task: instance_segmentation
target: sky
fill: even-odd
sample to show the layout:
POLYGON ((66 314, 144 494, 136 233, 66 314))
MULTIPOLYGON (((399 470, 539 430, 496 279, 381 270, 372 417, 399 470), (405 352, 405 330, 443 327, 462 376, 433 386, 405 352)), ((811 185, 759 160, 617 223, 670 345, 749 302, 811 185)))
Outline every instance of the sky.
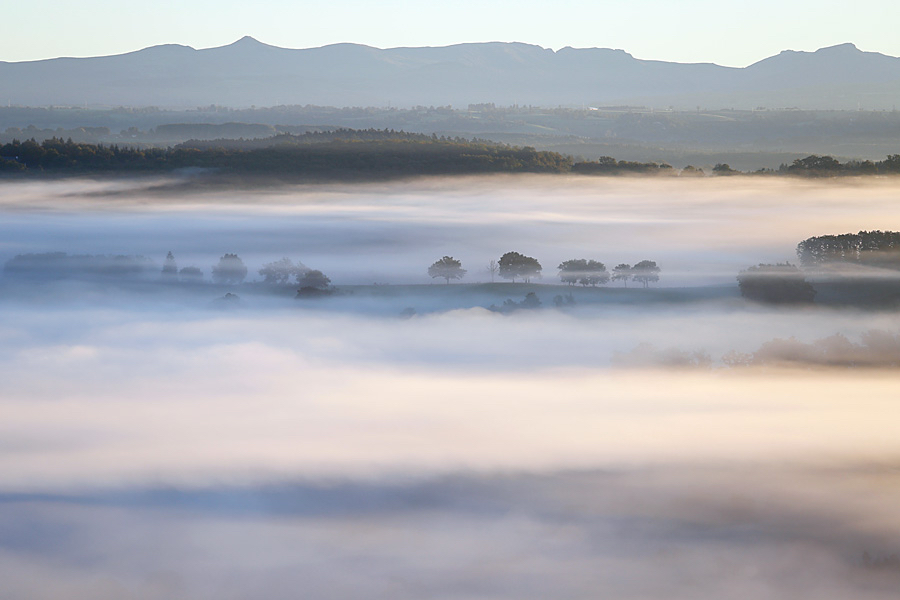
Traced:
POLYGON ((723 2, 708 0, 646 0, 640 3, 627 1, 559 0, 552 4, 535 0, 459 0, 452 2, 425 0, 333 0, 328 2, 285 0, 160 0, 153 2, 114 0, 32 0, 28 2, 4 2, 4 32, 0 39, 0 61, 14 62, 68 56, 93 56, 123 53, 158 44, 173 43, 202 48, 226 45, 246 35, 272 45, 291 48, 307 48, 342 42, 354 42, 381 48, 404 46, 440 46, 466 42, 517 41, 557 49, 567 46, 621 48, 638 58, 683 62, 712 62, 726 66, 742 67, 787 49, 807 51, 851 41, 863 50, 900 56, 900 40, 894 29, 900 18, 900 4, 886 0, 856 2, 850 10, 845 2, 831 0, 783 2, 775 0, 723 2))

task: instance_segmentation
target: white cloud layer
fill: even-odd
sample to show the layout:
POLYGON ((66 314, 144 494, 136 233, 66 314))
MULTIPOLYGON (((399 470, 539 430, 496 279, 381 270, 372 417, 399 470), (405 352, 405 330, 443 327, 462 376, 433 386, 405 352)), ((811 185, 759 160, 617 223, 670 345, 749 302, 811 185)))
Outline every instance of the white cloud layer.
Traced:
POLYGON ((286 255, 327 272, 346 294, 318 300, 294 300, 294 289, 103 280, 25 281, 5 277, 0 291, 0 579, 11 598, 297 598, 448 598, 645 597, 796 598, 886 598, 895 596, 900 515, 895 508, 899 379, 888 370, 629 370, 610 367, 612 356, 644 343, 721 355, 733 349, 748 353, 776 336, 811 341, 840 332, 853 340, 869 329, 900 330, 895 310, 765 309, 739 300, 734 273, 754 262, 791 259, 794 245, 808 235, 870 229, 898 229, 894 183, 828 185, 765 181, 730 182, 500 178, 382 185, 164 194, 145 191, 145 182, 4 185, 1 204, 2 260, 24 252, 143 254, 208 267, 225 252, 239 252, 251 268, 286 255), (558 261, 583 256, 608 262, 654 259, 663 267, 663 289, 567 290, 541 285, 352 287, 351 283, 427 283, 426 266, 446 253, 459 257, 475 281, 479 265, 513 248, 540 258, 551 281, 558 261), (545 308, 502 315, 484 307, 536 290, 545 308), (239 308, 224 311, 211 302, 229 290, 241 295, 239 308), (553 309, 552 295, 572 291, 576 306, 553 309), (398 318, 405 306, 417 309, 415 317, 398 318))

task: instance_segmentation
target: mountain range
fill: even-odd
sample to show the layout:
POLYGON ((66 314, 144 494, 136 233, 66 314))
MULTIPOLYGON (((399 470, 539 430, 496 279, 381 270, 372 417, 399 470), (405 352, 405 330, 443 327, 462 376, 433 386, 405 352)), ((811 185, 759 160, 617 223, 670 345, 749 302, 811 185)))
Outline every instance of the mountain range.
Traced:
POLYGON ((62 58, 24 62, 0 62, 0 103, 23 106, 153 106, 179 108, 215 105, 234 107, 296 105, 405 107, 450 105, 463 109, 470 104, 493 103, 499 106, 587 107, 627 105, 664 109, 776 108, 893 110, 900 99, 900 58, 860 50, 848 43, 808 52, 787 50, 741 69, 707 63, 689 64, 637 59, 623 50, 567 47, 556 51, 529 44, 492 42, 435 47, 381 49, 350 43, 307 49, 282 49, 245 37, 227 46, 199 50, 183 45, 159 45, 120 55, 84 58, 62 58))

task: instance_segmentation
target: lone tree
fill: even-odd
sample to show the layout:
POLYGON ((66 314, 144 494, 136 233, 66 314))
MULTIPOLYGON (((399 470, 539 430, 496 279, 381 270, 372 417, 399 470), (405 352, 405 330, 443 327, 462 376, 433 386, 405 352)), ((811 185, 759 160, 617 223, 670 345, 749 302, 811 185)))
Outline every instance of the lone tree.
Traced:
POLYGON ((447 285, 453 279, 461 280, 468 271, 461 267, 461 262, 449 256, 445 256, 433 263, 428 269, 428 275, 433 278, 445 278, 447 285))
POLYGON ((259 271, 259 274, 264 277, 264 282, 271 284, 285 284, 289 283, 290 279, 295 276, 300 277, 309 269, 299 262, 295 265, 289 258, 285 257, 280 260, 265 264, 259 271))
POLYGON ((509 279, 514 283, 516 278, 522 278, 525 283, 529 283, 532 277, 540 278, 542 268, 539 262, 535 259, 531 257, 525 256, 517 252, 507 252, 498 261, 499 271, 499 276, 505 279, 509 279))
POLYGON ((183 268, 179 272, 179 276, 181 281, 190 282, 197 282, 202 281, 203 277, 202 270, 197 267, 193 266, 188 266, 183 268))
POLYGON ((559 276, 562 282, 572 285, 579 283, 583 286, 594 286, 607 283, 610 278, 605 266, 603 263, 594 260, 580 259, 573 259, 565 261, 558 266, 559 272, 559 276))
POLYGON ((625 287, 627 287, 627 281, 631 278, 632 274, 632 268, 630 264, 620 263, 613 268, 611 279, 614 281, 620 280, 624 282, 625 287))
POLYGON ((248 271, 246 266, 237 254, 225 254, 212 269, 212 278, 214 282, 226 284, 240 284, 245 278, 248 271))
POLYGON ((178 268, 173 254, 170 250, 167 255, 161 272, 163 277, 175 278, 178 273, 178 268))
POLYGON ((309 289, 324 290, 328 288, 331 282, 330 278, 326 276, 319 270, 307 270, 302 275, 298 275, 298 283, 302 289, 309 289))
POLYGON ((741 172, 736 170, 726 163, 717 163, 712 170, 714 175, 721 176, 728 176, 738 174, 741 172))
POLYGON ((640 282, 644 288, 647 288, 651 282, 655 282, 659 281, 659 277, 660 269, 654 261, 644 260, 636 264, 631 268, 633 281, 640 282))
POLYGON ((741 271, 737 277, 738 283, 742 296, 750 300, 767 303, 782 304, 792 304, 813 303, 816 292, 797 267, 789 262, 773 264, 760 264, 741 271))
POLYGON ((487 271, 490 275, 491 279, 491 283, 494 283, 496 274, 497 276, 498 270, 497 260, 491 259, 488 264, 486 268, 487 271))

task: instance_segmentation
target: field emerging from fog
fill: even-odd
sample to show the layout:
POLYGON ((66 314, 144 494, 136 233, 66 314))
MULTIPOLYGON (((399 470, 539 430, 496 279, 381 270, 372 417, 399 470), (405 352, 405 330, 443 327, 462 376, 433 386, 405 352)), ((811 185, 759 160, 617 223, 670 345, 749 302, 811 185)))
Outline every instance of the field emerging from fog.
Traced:
POLYGON ((900 383, 893 353, 900 327, 892 270, 868 274, 885 296, 867 304, 865 288, 838 291, 811 275, 820 302, 808 307, 767 307, 742 300, 734 276, 757 263, 796 262, 796 243, 813 235, 900 229, 900 182, 890 179, 794 181, 783 178, 652 179, 507 176, 484 178, 421 179, 389 184, 206 188, 187 179, 84 180, 0 183, 0 262, 23 254, 140 255, 155 261, 150 275, 134 279, 60 274, 0 279, 0 582, 9 598, 386 598, 894 598, 900 582, 900 430, 900 383), (729 357, 759 355, 774 338, 813 345, 837 335, 869 352, 867 365, 806 361, 737 367, 729 357), (661 267, 660 280, 648 288, 615 282, 594 288, 561 286, 555 265, 576 257, 614 265, 652 259, 661 267), (329 296, 296 299, 297 286, 263 284, 258 269, 284 256, 326 273, 336 290, 329 296), (528 283, 491 280, 488 264, 510 250, 534 257, 543 265, 543 277, 528 283), (244 283, 213 284, 209 271, 225 253, 238 253, 250 272, 244 283), (460 260, 468 274, 450 285, 428 278, 427 267, 446 254, 460 260), (190 283, 163 279, 159 272, 170 250, 180 267, 197 266, 205 278, 190 283), (499 311, 506 299, 520 304, 530 292, 542 303, 536 308, 499 311))

